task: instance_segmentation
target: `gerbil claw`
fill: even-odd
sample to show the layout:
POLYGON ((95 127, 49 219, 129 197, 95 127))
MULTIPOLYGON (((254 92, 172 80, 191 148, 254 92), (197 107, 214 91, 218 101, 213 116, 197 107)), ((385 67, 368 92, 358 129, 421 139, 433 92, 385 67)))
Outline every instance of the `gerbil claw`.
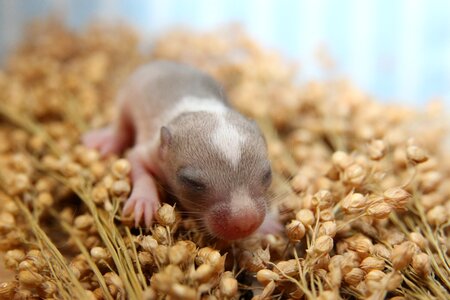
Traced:
POLYGON ((157 209, 156 205, 154 205, 154 201, 144 198, 129 198, 126 203, 123 209, 123 215, 131 215, 129 214, 134 213, 135 227, 139 227, 139 225, 144 218, 145 227, 149 228, 152 224, 153 216, 157 209))
POLYGON ((151 226, 154 212, 154 207, 153 209, 152 203, 148 204, 144 204, 144 219, 146 227, 148 228, 151 226))
POLYGON ((143 209, 144 204, 138 200, 135 206, 134 212, 135 222, 135 227, 138 227, 142 218, 142 217, 144 213, 144 207, 143 209))
POLYGON ((123 215, 130 215, 132 212, 136 204, 136 198, 129 198, 126 202, 123 208, 123 215))

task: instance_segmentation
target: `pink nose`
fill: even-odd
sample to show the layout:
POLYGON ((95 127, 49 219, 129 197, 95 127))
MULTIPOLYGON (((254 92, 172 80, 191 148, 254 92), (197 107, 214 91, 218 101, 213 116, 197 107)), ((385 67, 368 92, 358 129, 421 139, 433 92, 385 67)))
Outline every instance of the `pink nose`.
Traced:
POLYGON ((215 236, 225 240, 234 240, 246 237, 253 233, 262 223, 265 217, 265 213, 255 209, 249 209, 247 208, 233 211, 230 209, 223 207, 213 208, 206 216, 206 225, 215 236))

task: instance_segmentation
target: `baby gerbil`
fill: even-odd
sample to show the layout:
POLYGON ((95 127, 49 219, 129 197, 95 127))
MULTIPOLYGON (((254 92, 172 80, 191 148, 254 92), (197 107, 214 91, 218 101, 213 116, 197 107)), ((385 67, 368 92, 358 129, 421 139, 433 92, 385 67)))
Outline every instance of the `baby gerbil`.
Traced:
POLYGON ((87 146, 96 148, 104 155, 111 153, 119 153, 132 146, 127 155, 132 167, 131 176, 133 187, 131 194, 124 207, 123 214, 130 214, 134 211, 136 225, 143 217, 146 225, 150 226, 153 216, 159 205, 156 181, 167 187, 176 197, 183 208, 200 219, 205 230, 214 237, 227 240, 233 240, 245 237, 252 233, 264 222, 268 205, 268 198, 266 194, 272 179, 271 165, 268 158, 266 141, 256 123, 248 119, 230 107, 222 88, 211 76, 187 65, 166 61, 154 61, 139 67, 128 79, 118 93, 118 117, 112 126, 90 132, 84 136, 84 141, 87 146))

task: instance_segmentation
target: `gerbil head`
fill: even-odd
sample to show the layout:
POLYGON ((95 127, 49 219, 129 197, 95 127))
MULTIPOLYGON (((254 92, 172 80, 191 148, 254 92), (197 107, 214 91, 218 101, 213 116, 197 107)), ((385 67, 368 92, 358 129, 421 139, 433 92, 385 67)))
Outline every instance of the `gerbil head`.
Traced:
POLYGON ((161 127, 159 152, 161 166, 168 185, 186 211, 195 214, 209 234, 222 239, 231 240, 239 239, 247 236, 254 232, 263 222, 266 212, 267 202, 266 193, 271 181, 271 169, 267 154, 267 147, 264 139, 257 125, 236 112, 228 111, 222 113, 200 112, 186 113, 179 116, 166 127, 161 127))

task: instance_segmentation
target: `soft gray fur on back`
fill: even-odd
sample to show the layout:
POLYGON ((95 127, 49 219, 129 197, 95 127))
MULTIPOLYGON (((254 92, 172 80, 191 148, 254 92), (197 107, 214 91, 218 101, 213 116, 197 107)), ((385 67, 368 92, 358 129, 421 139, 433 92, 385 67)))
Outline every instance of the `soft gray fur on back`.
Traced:
POLYGON ((139 109, 132 109, 128 110, 130 118, 139 121, 135 124, 138 135, 138 140, 147 140, 153 138, 150 133, 159 131, 156 128, 169 120, 161 120, 182 98, 187 96, 194 97, 198 99, 213 99, 226 104, 227 102, 222 89, 211 77, 195 68, 182 64, 166 61, 156 61, 141 67, 132 75, 119 95, 119 103, 122 108, 127 108, 126 102, 134 102, 133 105, 139 105, 139 109), (145 99, 145 103, 136 103, 135 99, 141 99, 145 99), (132 96, 134 99, 127 99, 132 96))

